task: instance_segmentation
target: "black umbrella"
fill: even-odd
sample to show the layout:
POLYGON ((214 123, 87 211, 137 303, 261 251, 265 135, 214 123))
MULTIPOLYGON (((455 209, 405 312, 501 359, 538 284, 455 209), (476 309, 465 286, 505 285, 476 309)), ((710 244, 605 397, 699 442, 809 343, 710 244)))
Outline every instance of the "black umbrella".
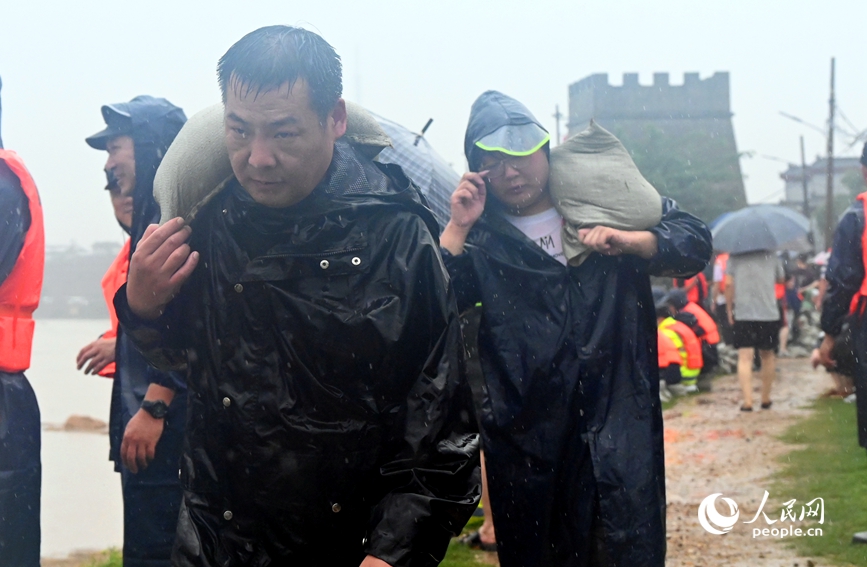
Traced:
POLYGON ((727 215, 717 221, 712 231, 714 249, 735 254, 764 250, 800 249, 808 245, 805 236, 810 232, 810 221, 801 214, 780 205, 753 205, 727 215))

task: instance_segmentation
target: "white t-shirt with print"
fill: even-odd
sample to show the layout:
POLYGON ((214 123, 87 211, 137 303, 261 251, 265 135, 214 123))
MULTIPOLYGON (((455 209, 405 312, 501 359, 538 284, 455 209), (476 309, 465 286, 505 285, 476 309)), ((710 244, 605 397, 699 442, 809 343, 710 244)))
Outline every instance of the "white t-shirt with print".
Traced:
POLYGON ((508 221, 555 259, 564 265, 568 264, 562 248, 562 233, 563 219, 554 207, 542 212, 528 216, 520 216, 504 215, 508 221))

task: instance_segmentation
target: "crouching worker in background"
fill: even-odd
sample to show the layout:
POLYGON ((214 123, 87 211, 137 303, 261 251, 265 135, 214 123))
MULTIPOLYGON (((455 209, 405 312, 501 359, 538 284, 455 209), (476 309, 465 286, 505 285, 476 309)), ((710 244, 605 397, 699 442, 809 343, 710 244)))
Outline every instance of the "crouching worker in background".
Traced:
POLYGON ((658 329, 670 339, 680 356, 680 380, 676 382, 673 376, 667 375, 665 380, 668 391, 673 395, 678 396, 697 392, 697 378, 701 374, 704 363, 701 342, 689 325, 671 316, 675 311, 671 302, 670 295, 660 288, 654 288, 653 293, 656 312, 658 329))
POLYGON ((676 320, 685 324, 691 329, 701 342, 701 348, 703 363, 699 381, 703 377, 708 377, 718 365, 719 358, 718 349, 720 338, 718 327, 712 316, 698 304, 688 299, 687 294, 680 289, 671 289, 668 294, 671 316, 676 320))

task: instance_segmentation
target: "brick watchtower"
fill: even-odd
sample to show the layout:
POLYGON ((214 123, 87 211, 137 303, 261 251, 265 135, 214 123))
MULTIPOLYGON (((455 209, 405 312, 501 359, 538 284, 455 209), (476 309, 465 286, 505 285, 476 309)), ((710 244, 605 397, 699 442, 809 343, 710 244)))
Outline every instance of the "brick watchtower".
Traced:
POLYGON ((607 74, 593 74, 569 86, 568 132, 570 136, 586 128, 591 119, 618 136, 630 152, 641 171, 662 194, 676 198, 683 208, 709 221, 722 213, 746 206, 746 198, 731 118, 728 72, 719 72, 702 81, 697 73, 685 73, 683 85, 670 85, 668 73, 654 73, 652 86, 641 86, 635 73, 624 74, 622 86, 610 86, 607 74))

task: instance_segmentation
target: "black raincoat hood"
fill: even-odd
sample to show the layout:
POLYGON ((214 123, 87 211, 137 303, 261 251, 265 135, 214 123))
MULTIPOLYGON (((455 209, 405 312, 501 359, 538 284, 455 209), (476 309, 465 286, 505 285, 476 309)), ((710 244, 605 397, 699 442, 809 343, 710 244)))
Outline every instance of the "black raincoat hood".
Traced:
POLYGON ((542 125, 524 105, 516 100, 498 91, 491 90, 485 92, 476 99, 472 106, 464 141, 465 155, 471 171, 478 171, 478 150, 474 144, 503 126, 510 125, 534 124, 547 131, 542 125))

